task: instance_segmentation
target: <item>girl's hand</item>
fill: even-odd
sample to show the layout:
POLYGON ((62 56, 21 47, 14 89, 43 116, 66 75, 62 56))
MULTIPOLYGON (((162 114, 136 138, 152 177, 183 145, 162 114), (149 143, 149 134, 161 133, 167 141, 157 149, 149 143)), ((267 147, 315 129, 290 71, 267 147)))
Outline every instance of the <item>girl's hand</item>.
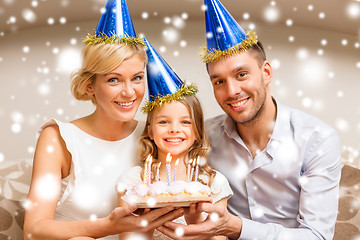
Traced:
POLYGON ((199 206, 198 203, 191 203, 189 207, 184 209, 184 216, 186 221, 188 225, 191 224, 193 224, 203 222, 202 210, 197 206, 199 206))

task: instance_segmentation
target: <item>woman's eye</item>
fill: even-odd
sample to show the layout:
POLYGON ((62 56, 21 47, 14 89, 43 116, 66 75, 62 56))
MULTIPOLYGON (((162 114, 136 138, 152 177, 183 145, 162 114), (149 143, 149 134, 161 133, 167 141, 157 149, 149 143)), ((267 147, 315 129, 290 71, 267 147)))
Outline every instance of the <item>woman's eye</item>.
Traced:
POLYGON ((110 83, 117 83, 118 81, 118 79, 114 78, 112 78, 107 81, 110 83))
POLYGON ((137 76, 133 78, 133 81, 141 81, 143 77, 141 76, 137 76))

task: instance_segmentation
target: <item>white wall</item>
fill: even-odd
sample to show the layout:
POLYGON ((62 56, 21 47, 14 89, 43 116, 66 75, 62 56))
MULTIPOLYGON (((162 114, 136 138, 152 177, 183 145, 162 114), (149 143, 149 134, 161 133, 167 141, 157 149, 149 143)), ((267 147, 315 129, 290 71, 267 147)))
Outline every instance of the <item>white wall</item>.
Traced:
MULTIPOLYGON (((6 34, 0 38, 0 78, 1 82, 0 107, 0 160, 12 160, 32 157, 36 143, 35 138, 38 129, 48 118, 55 118, 66 121, 91 113, 93 107, 90 102, 77 102, 70 94, 69 62, 71 69, 77 67, 82 45, 81 40, 88 32, 92 32, 98 22, 81 22, 34 29, 6 34), (62 67, 60 59, 70 48, 76 52, 64 61, 68 64, 62 67), (30 48, 29 52, 22 50, 26 45, 30 48), (75 39, 78 43, 70 44, 71 39, 75 39)), ((300 109, 316 116, 338 129, 344 146, 359 148, 360 138, 360 65, 360 48, 355 46, 359 41, 356 36, 350 36, 318 29, 310 29, 256 24, 256 30, 267 51, 268 58, 274 65, 274 78, 271 84, 272 93, 280 102, 300 109), (321 39, 327 39, 327 45, 321 45, 321 39), (340 44, 343 39, 347 40, 347 45, 340 44), (293 36, 295 40, 291 43, 288 36, 293 36), (317 54, 319 49, 323 51, 322 55, 317 54), (299 52, 302 57, 298 57, 299 52)), ((185 29, 177 29, 179 36, 174 43, 165 42, 162 33, 169 26, 160 21, 133 20, 138 33, 145 33, 147 38, 158 51, 161 46, 166 46, 166 51, 162 55, 183 80, 196 82, 200 90, 198 95, 203 105, 206 118, 222 113, 214 99, 205 68, 199 57, 199 47, 205 44, 204 25, 201 20, 187 21, 185 29), (186 40, 187 47, 180 47, 180 40, 186 40), (174 56, 174 51, 178 51, 178 56, 174 56)), ((143 119, 142 115, 138 113, 138 118, 143 119)), ((246 29, 246 22, 241 25, 246 29)))

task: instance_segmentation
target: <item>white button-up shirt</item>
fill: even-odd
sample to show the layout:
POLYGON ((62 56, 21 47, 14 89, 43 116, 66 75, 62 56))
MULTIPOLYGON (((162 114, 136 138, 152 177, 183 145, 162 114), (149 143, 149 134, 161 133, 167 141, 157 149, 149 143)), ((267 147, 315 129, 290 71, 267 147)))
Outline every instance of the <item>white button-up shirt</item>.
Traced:
POLYGON ((339 137, 335 130, 318 119, 298 110, 292 109, 277 103, 277 115, 273 133, 265 149, 253 156, 237 133, 234 121, 225 114, 206 121, 207 131, 211 144, 209 162, 212 167, 225 175, 229 182, 234 194, 228 201, 228 208, 230 212, 242 218, 243 224, 240 239, 264 240, 269 239, 307 240, 316 239, 332 239, 338 210, 338 192, 341 168, 341 150, 339 137))

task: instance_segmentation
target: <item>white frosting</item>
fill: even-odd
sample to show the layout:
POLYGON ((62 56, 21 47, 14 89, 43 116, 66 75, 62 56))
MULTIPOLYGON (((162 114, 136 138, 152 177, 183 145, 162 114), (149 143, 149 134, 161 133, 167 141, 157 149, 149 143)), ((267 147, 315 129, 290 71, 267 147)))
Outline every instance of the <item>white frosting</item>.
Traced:
POLYGON ((167 183, 161 181, 157 181, 149 186, 143 184, 139 184, 134 186, 127 190, 126 195, 129 197, 134 196, 138 196, 143 197, 147 195, 152 196, 157 196, 162 194, 166 194, 177 195, 184 192, 191 194, 194 194, 198 192, 205 193, 210 196, 212 190, 208 186, 204 185, 199 182, 191 182, 177 181, 170 185, 169 187, 167 183))
POLYGON ((148 186, 143 184, 140 184, 135 186, 130 190, 132 190, 131 192, 135 195, 140 196, 144 196, 148 194, 148 186))
POLYGON ((168 186, 167 191, 169 193, 175 195, 182 193, 180 192, 185 192, 186 185, 187 183, 183 181, 178 181, 174 182, 171 186, 168 186))
POLYGON ((148 194, 151 196, 155 196, 159 195, 163 193, 166 193, 167 189, 167 187, 168 187, 166 183, 161 181, 157 181, 159 182, 156 182, 150 185, 149 188, 148 194))

